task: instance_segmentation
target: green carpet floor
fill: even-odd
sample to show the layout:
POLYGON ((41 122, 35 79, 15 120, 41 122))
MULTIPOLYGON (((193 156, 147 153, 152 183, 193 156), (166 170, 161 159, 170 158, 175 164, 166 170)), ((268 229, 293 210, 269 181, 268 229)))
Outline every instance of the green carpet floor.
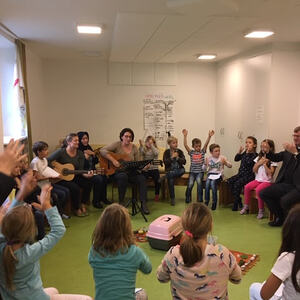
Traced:
MULTIPOLYGON (((231 249, 247 253, 260 255, 260 262, 245 275, 239 285, 229 284, 229 298, 235 300, 249 299, 248 293, 250 284, 256 281, 261 282, 267 278, 275 261, 280 243, 280 228, 271 228, 267 223, 268 219, 257 220, 255 215, 246 215, 242 216, 237 212, 232 212, 230 208, 219 207, 213 213, 213 235, 218 236, 218 242, 231 249)), ((92 272, 87 259, 88 254, 91 243, 91 236, 96 222, 102 211, 89 207, 90 216, 83 218, 73 217, 65 222, 67 231, 65 235, 52 251, 41 259, 41 270, 44 287, 55 287, 62 293, 79 293, 94 296, 94 286, 92 272)), ((138 243, 147 254, 152 262, 153 270, 149 276, 138 272, 136 286, 146 288, 149 300, 158 300, 171 299, 169 284, 160 284, 156 278, 156 270, 164 255, 164 251, 152 249, 148 243, 138 243)), ((151 213, 148 217, 148 223, 144 222, 140 213, 132 218, 133 229, 146 227, 155 219, 164 214, 171 214, 180 215, 186 206, 184 199, 185 188, 176 186, 176 206, 172 206, 166 201, 156 202, 149 200, 148 205, 151 213)), ((148 195, 149 199, 154 199, 153 192, 149 190, 148 195)))

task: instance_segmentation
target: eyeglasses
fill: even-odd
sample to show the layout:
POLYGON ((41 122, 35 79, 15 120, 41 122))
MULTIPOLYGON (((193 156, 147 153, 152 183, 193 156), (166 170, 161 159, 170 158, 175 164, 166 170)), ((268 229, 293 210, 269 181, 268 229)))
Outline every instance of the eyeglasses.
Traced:
POLYGON ((295 138, 300 138, 300 135, 296 134, 293 134, 292 137, 295 138))

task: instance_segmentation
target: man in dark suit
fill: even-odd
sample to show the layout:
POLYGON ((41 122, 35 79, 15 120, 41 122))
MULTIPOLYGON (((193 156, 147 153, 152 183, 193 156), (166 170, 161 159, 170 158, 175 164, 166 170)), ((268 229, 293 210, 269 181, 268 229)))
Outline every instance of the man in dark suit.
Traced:
POLYGON ((269 187, 261 191, 260 194, 261 199, 266 203, 269 209, 275 216, 274 221, 268 223, 271 226, 280 226, 283 224, 285 217, 292 206, 300 202, 300 125, 294 129, 293 138, 294 143, 292 144, 286 143, 283 145, 285 150, 279 153, 274 154, 270 153, 266 155, 268 159, 274 162, 283 162, 275 183, 269 187))

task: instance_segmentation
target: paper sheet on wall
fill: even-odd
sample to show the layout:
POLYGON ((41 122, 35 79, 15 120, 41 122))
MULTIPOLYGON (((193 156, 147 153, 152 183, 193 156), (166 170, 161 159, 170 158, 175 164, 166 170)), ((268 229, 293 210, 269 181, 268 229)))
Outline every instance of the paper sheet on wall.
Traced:
POLYGON ((158 144, 164 147, 167 139, 167 132, 173 134, 174 130, 174 113, 173 109, 175 100, 173 96, 168 94, 147 94, 144 99, 144 124, 145 136, 152 135, 154 136, 158 144))

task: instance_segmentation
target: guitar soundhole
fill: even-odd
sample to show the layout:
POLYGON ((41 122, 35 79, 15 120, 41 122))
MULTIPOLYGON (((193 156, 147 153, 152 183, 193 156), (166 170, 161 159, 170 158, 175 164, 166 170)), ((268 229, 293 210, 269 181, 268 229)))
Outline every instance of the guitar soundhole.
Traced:
POLYGON ((68 169, 64 168, 63 170, 62 168, 62 175, 65 176, 69 175, 70 174, 68 169))

